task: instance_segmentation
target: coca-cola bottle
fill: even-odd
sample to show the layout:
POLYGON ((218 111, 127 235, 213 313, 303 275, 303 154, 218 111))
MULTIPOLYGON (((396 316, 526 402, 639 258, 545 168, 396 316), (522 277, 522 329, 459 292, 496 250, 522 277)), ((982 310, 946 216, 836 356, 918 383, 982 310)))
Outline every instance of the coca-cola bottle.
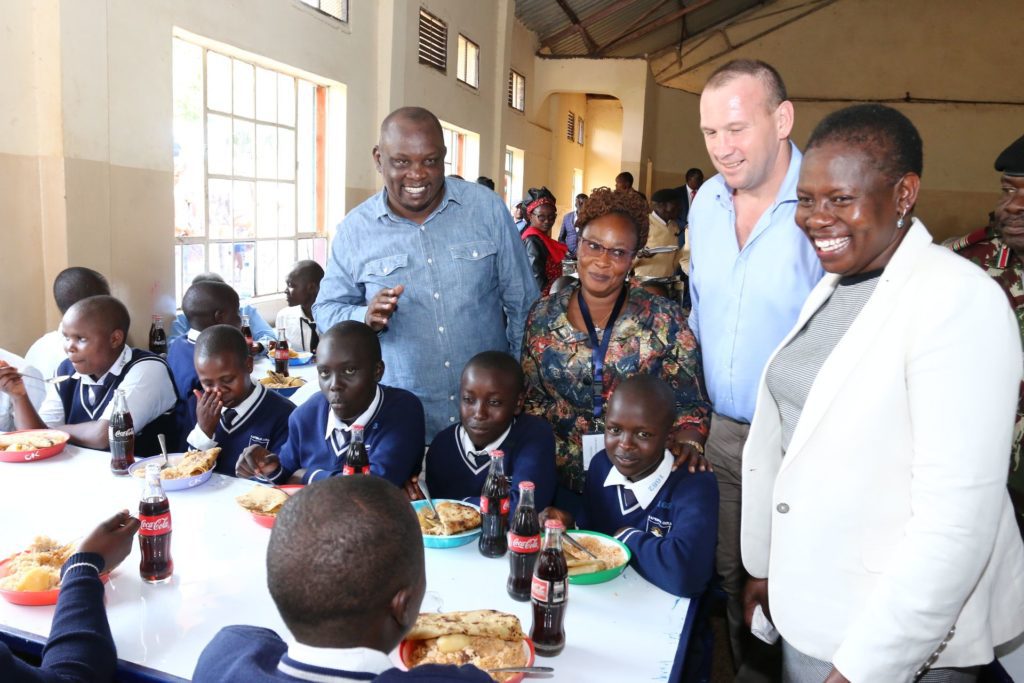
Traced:
POLYGON ((241 331, 245 339, 247 346, 251 348, 254 342, 253 336, 251 328, 250 319, 248 315, 241 315, 241 331))
POLYGON ((283 327, 277 329, 277 340, 274 352, 275 366, 275 372, 284 376, 289 376, 289 348, 286 336, 286 331, 283 327))
POLYGON ((533 612, 533 619, 530 636, 534 643, 536 654, 542 656, 555 656, 561 652, 565 644, 564 620, 568 596, 568 569, 562 547, 562 535, 565 527, 560 520, 550 519, 545 521, 545 535, 543 547, 537 559, 532 580, 531 597, 533 612))
POLYGON ((164 329, 162 316, 153 314, 151 327, 149 335, 149 350, 164 357, 167 357, 168 344, 167 337, 164 329))
POLYGON ((161 484, 160 465, 155 462, 146 465, 146 482, 140 501, 139 512, 140 528, 138 533, 141 554, 140 573, 142 580, 151 583, 161 583, 170 579, 173 572, 173 561, 171 555, 171 533, 172 529, 169 502, 161 484))
POLYGON ((111 471, 117 475, 127 475, 129 468, 134 462, 135 434, 132 417, 128 409, 125 392, 121 389, 116 389, 113 401, 112 413, 108 425, 108 440, 111 457, 110 464, 111 471))
POLYGON ((478 547, 481 554, 487 557, 501 557, 506 553, 508 542, 506 535, 507 521, 510 510, 510 485, 504 470, 504 452, 494 449, 490 454, 490 468, 481 493, 480 506, 482 521, 482 531, 478 547))
POLYGON ((522 481, 519 485, 519 501, 508 532, 508 543, 510 570, 507 586, 508 594, 515 600, 524 602, 530 600, 532 579, 536 561, 540 548, 540 527, 534 503, 534 482, 522 481))
POLYGON ((361 474, 366 475, 370 474, 370 467, 368 453, 364 441, 364 428, 360 425, 353 425, 351 429, 351 442, 347 450, 345 463, 342 470, 342 476, 361 474))

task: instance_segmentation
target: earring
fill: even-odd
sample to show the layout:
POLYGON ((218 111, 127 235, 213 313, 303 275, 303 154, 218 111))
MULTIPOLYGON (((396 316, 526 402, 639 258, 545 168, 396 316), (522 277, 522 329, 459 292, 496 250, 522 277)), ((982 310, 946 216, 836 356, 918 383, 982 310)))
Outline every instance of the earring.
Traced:
POLYGON ((897 229, 903 229, 905 222, 905 218, 906 212, 904 211, 899 217, 896 223, 897 229))

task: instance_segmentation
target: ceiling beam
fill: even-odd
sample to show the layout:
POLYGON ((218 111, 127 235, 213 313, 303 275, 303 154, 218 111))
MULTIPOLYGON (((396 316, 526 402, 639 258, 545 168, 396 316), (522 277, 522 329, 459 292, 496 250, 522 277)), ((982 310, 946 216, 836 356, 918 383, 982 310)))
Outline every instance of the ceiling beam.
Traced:
POLYGON ((569 19, 572 27, 580 36, 586 47, 588 55, 593 55, 597 50, 596 42, 592 38, 586 30, 580 23, 579 19, 573 11, 564 0, 556 0, 556 2, 569 19))
MULTIPOLYGON (((636 0, 619 0, 606 7, 576 22, 578 26, 584 28, 610 15, 615 13, 621 9, 634 3, 636 0)), ((577 31, 577 25, 571 25, 541 40, 541 48, 549 48, 559 41, 577 31)), ((559 3, 562 7, 563 11, 565 11, 564 3, 559 3)), ((572 16, 576 16, 573 12, 572 16)))
POLYGON ((596 56, 604 56, 612 46, 619 44, 625 45, 664 26, 671 24, 696 10, 711 4, 715 0, 699 0, 681 9, 653 20, 635 30, 627 31, 612 39, 597 49, 596 56))

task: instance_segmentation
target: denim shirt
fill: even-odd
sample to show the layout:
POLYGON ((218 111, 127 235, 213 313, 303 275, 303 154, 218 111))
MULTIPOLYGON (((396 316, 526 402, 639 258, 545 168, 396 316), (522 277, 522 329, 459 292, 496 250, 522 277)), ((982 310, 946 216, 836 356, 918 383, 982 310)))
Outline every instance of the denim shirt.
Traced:
POLYGON ((702 185, 688 213, 691 247, 690 280, 692 306, 689 325, 701 346, 705 382, 714 412, 749 424, 753 416, 758 384, 768 358, 795 323, 807 295, 825 273, 811 243, 795 223, 796 187, 803 155, 790 142, 792 155, 787 173, 772 206, 759 219, 742 250, 737 243, 732 191, 719 173, 702 185))
POLYGON ((527 314, 538 293, 521 240, 509 213, 497 194, 481 185, 448 178, 441 203, 421 225, 397 215, 388 206, 386 189, 357 206, 338 227, 325 275, 313 310, 319 331, 345 320, 364 321, 368 303, 380 289, 406 286, 394 315, 380 337, 385 367, 382 383, 412 391, 423 402, 426 415, 426 437, 429 442, 437 432, 459 421, 459 382, 463 367, 473 355, 486 350, 506 351, 518 359, 527 314))

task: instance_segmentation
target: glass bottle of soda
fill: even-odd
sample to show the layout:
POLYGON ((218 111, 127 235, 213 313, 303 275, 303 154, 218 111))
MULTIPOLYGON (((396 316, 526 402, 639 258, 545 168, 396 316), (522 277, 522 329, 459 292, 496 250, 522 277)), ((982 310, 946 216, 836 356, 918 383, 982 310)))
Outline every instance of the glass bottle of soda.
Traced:
POLYGON ((149 335, 149 350, 166 358, 168 349, 168 343, 166 333, 163 327, 163 320, 161 315, 153 315, 151 327, 149 335))
POLYGON ((482 519, 482 531, 478 546, 480 553, 486 557, 501 557, 506 553, 508 544, 506 533, 508 516, 510 511, 510 485, 504 469, 504 452, 494 449, 490 454, 490 468, 483 487, 480 500, 480 507, 482 519))
POLYGON ((351 428, 351 442, 347 450, 345 463, 342 470, 342 476, 360 474, 366 475, 370 474, 370 467, 368 453, 364 441, 364 427, 360 425, 353 425, 351 428))
POLYGON ((285 328, 282 327, 277 329, 277 340, 274 352, 275 366, 275 372, 284 376, 289 376, 289 348, 285 328))
POLYGON ((565 643, 564 620, 568 596, 568 570, 562 547, 562 535, 565 527, 560 520, 550 519, 545 521, 545 536, 543 546, 537 559, 532 580, 531 597, 533 612, 533 622, 531 627, 530 636, 534 643, 536 654, 542 656, 555 656, 563 650, 565 643))
POLYGON ((254 341, 250 323, 250 319, 248 315, 241 315, 241 331, 249 348, 253 346, 254 341))
POLYGON ((530 600, 532 579, 536 561, 540 548, 540 528, 534 502, 535 483, 523 480, 519 485, 519 501, 509 529, 508 540, 510 570, 507 586, 508 593, 514 600, 525 602, 530 600))
POLYGON ((108 425, 108 440, 111 457, 110 464, 111 471, 117 475, 127 475, 129 468, 134 462, 135 434, 132 417, 128 409, 124 389, 116 389, 113 401, 112 413, 108 425))
POLYGON ((169 502, 161 484, 160 465, 155 462, 146 465, 146 481, 140 501, 139 512, 140 527, 139 532, 139 541, 141 554, 140 573, 142 580, 151 583, 161 583, 170 579, 173 572, 173 561, 171 555, 171 532, 172 528, 169 502))

